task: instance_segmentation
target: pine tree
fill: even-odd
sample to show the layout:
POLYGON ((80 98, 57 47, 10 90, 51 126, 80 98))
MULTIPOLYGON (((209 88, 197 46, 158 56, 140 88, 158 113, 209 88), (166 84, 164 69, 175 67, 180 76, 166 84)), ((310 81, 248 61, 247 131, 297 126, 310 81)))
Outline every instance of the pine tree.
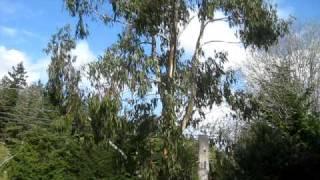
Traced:
POLYGON ((7 76, 4 76, 1 81, 0 88, 0 103, 0 116, 1 123, 0 131, 2 139, 6 136, 5 131, 5 125, 13 119, 11 115, 13 113, 14 113, 12 109, 16 106, 19 96, 19 91, 27 86, 26 80, 27 76, 26 75, 27 73, 22 62, 12 67, 12 71, 9 71, 7 76))

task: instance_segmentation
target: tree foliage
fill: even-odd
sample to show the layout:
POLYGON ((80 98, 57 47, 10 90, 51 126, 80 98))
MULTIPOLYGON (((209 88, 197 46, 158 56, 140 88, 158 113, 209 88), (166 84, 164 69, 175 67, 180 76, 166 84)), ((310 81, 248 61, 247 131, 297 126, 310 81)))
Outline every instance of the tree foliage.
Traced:
POLYGON ((8 122, 8 118, 10 117, 10 113, 15 113, 11 110, 17 105, 18 102, 19 90, 24 88, 27 84, 26 83, 26 77, 27 79, 26 73, 27 73, 22 62, 18 64, 16 65, 18 66, 13 66, 11 71, 8 72, 8 75, 3 77, 0 84, 0 116, 1 120, 0 127, 0 132, 2 140, 6 139, 5 138, 5 128, 8 122))
MULTIPOLYGON (((150 115, 154 114, 156 107, 162 106, 159 118, 158 116, 159 126, 158 132, 163 142, 162 153, 163 165, 162 170, 168 179, 174 179, 178 177, 175 171, 183 165, 178 164, 179 155, 178 148, 182 140, 182 131, 192 124, 196 125, 198 121, 205 118, 203 108, 221 103, 223 98, 231 95, 230 85, 234 82, 233 72, 224 72, 223 65, 227 60, 227 54, 219 51, 212 57, 206 57, 202 49, 205 44, 202 38, 204 31, 208 24, 218 21, 227 21, 231 27, 237 27, 239 36, 245 47, 249 46, 266 49, 278 40, 287 30, 287 23, 278 18, 273 6, 262 0, 249 1, 243 0, 220 1, 200 0, 202 1, 169 0, 153 1, 149 0, 143 1, 109 1, 65 0, 65 6, 72 16, 78 17, 76 34, 81 38, 87 37, 89 30, 85 21, 87 17, 97 18, 108 24, 113 23, 120 23, 125 29, 119 35, 119 40, 106 51, 99 61, 91 64, 89 74, 94 85, 102 92, 102 96, 110 96, 117 97, 121 102, 123 98, 123 90, 132 95, 128 103, 134 109, 128 114, 136 114, 142 110, 151 111, 150 115), (179 45, 179 37, 184 27, 186 27, 192 18, 189 12, 195 12, 200 22, 200 30, 195 43, 195 49, 190 56, 185 56, 183 49, 179 45), (226 17, 219 19, 215 17, 216 11, 222 11, 226 17), (201 119, 193 118, 196 112, 200 113, 201 119), (109 13, 105 9, 111 6, 113 11, 109 13), (200 59, 209 59, 202 63, 200 59)), ((137 121, 133 115, 132 121, 137 121)))
MULTIPOLYGON (((263 64, 266 66, 252 66, 251 72, 254 76, 254 84, 255 91, 251 92, 251 103, 253 100, 255 107, 250 110, 255 111, 239 137, 234 143, 231 153, 222 153, 221 162, 216 168, 216 173, 228 169, 228 171, 218 174, 219 178, 224 179, 315 179, 319 178, 319 143, 320 129, 319 112, 314 109, 314 89, 307 85, 305 78, 298 78, 303 76, 308 77, 308 73, 301 73, 302 76, 296 76, 301 72, 305 72, 309 70, 310 64, 307 62, 316 62, 315 56, 312 56, 313 51, 304 52, 309 56, 301 56, 298 58, 295 53, 301 53, 300 48, 290 50, 293 50, 288 54, 284 51, 285 56, 275 56, 279 49, 267 52, 259 52, 262 54, 256 54, 255 65, 263 64), (296 68, 299 62, 305 61, 308 65, 299 67, 299 72, 296 68), (256 67, 260 67, 260 74, 257 70, 256 67)), ((281 48, 289 50, 292 44, 282 44, 281 48)))

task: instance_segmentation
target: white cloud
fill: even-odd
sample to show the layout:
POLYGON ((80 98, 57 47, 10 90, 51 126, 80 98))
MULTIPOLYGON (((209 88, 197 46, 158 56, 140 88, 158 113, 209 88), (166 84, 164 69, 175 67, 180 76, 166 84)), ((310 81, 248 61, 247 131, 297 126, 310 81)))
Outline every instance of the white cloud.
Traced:
MULTIPOLYGON (((219 105, 213 105, 211 110, 208 106, 208 108, 204 108, 203 111, 205 114, 206 119, 205 119, 198 124, 196 128, 190 127, 187 128, 184 132, 185 134, 190 135, 194 135, 205 134, 215 136, 221 129, 230 131, 230 138, 233 134, 231 133, 235 133, 237 132, 234 132, 239 130, 238 128, 244 123, 232 117, 237 115, 236 114, 226 102, 224 102, 219 105)), ((200 117, 199 113, 195 113, 194 118, 198 118, 200 117)))
POLYGON ((33 32, 26 30, 21 30, 20 33, 24 36, 32 37, 35 38, 42 39, 42 37, 33 32))
POLYGON ((72 54, 73 55, 77 57, 75 64, 75 67, 79 68, 83 65, 93 61, 95 60, 95 56, 92 51, 91 51, 89 46, 87 42, 88 41, 79 41, 77 44, 76 49, 75 49, 71 52, 72 54))
MULTIPOLYGON (((47 75, 47 69, 50 62, 50 57, 44 56, 37 60, 32 60, 22 51, 15 49, 9 49, 4 46, 0 46, 0 78, 7 74, 7 72, 11 70, 13 65, 14 66, 20 62, 23 62, 26 68, 28 79, 27 77, 27 82, 30 83, 40 80, 43 82, 46 82, 48 78, 47 75)), ((74 66, 79 69, 82 65, 86 64, 95 59, 94 53, 90 50, 88 43, 85 41, 79 41, 77 45, 76 49, 72 51, 72 55, 77 56, 77 60, 74 66)), ((85 76, 83 81, 86 85, 87 78, 86 80, 85 76)))
POLYGON ((294 8, 292 7, 284 7, 282 8, 278 8, 278 11, 277 12, 279 17, 285 19, 291 18, 289 17, 292 16, 294 12, 294 8))
POLYGON ((0 46, 0 79, 10 71, 12 70, 12 66, 16 66, 18 63, 23 62, 26 69, 28 78, 27 77, 27 82, 29 83, 37 81, 40 79, 45 81, 47 79, 46 76, 46 68, 49 63, 49 59, 47 58, 42 59, 35 61, 37 62, 32 62, 30 58, 22 51, 15 49, 11 49, 7 48, 4 46, 0 46))
MULTIPOLYGON (((227 69, 239 70, 243 71, 245 67, 245 64, 249 62, 247 59, 249 59, 250 55, 240 43, 229 43, 218 42, 214 43, 210 43, 203 47, 203 50, 206 56, 214 56, 214 50, 219 51, 226 51, 228 54, 228 61, 225 65, 226 70, 227 69)), ((218 21, 208 25, 205 30, 201 43, 212 41, 239 42, 241 41, 235 34, 236 30, 229 27, 228 23, 223 21, 218 21)), ((234 126, 235 123, 231 121, 222 121, 226 119, 226 114, 230 114, 232 112, 229 106, 225 102, 220 106, 215 106, 211 109, 204 109, 207 115, 205 120, 198 125, 201 126, 219 126, 217 127, 226 126, 234 126)), ((190 23, 182 33, 179 40, 180 46, 184 48, 188 54, 192 54, 195 48, 200 29, 200 22, 195 13, 191 13, 191 16, 195 16, 190 23)), ((288 18, 291 13, 292 13, 293 9, 288 7, 289 8, 278 8, 278 14, 280 18, 288 18)), ((221 18, 225 16, 220 12, 216 12, 216 18, 221 18)))
MULTIPOLYGON (((206 55, 206 57, 214 55, 214 50, 221 51, 227 51, 229 61, 225 65, 226 68, 237 69, 242 68, 248 55, 242 44, 232 43, 216 42, 205 45, 203 49, 206 55)), ((206 28, 202 39, 202 43, 214 40, 220 41, 231 42, 240 42, 240 40, 235 34, 237 30, 230 28, 228 23, 223 21, 218 21, 208 25, 206 28)), ((193 53, 196 44, 195 43, 198 37, 200 29, 200 22, 197 16, 194 12, 191 12, 191 16, 195 16, 182 33, 179 40, 181 46, 185 49, 187 53, 193 53)), ((280 18, 287 19, 293 14, 294 10, 291 6, 282 6, 277 8, 277 13, 280 18)), ((225 17, 223 13, 219 11, 217 11, 214 18, 220 18, 225 17)), ((284 0, 275 0, 274 4, 280 3, 284 0)))
POLYGON ((86 88, 90 87, 90 82, 86 71, 88 70, 81 67, 84 67, 82 66, 96 60, 96 58, 94 54, 90 49, 89 45, 88 45, 87 41, 80 41, 77 43, 77 47, 71 52, 73 56, 76 56, 77 58, 75 64, 74 64, 77 69, 81 70, 81 76, 80 88, 86 88))
POLYGON ((225 102, 222 103, 222 104, 218 106, 219 105, 214 105, 211 110, 208 108, 204 110, 204 111, 206 115, 206 119, 199 124, 199 126, 203 126, 212 125, 211 123, 213 122, 217 123, 214 125, 218 126, 222 126, 220 125, 227 123, 228 125, 227 121, 224 121, 228 118, 226 117, 228 114, 232 114, 234 113, 231 109, 229 105, 225 102))
POLYGON ((14 49, 9 49, 3 46, 0 46, 0 77, 1 77, 6 74, 10 69, 11 71, 11 67, 19 63, 20 62, 24 62, 24 63, 28 61, 28 56, 27 58, 26 54, 21 51, 14 49))
POLYGON ((7 36, 14 37, 17 35, 17 30, 13 28, 5 26, 0 26, 0 30, 1 34, 3 34, 7 36))
POLYGON ((34 62, 30 62, 30 60, 26 65, 26 69, 28 73, 28 80, 27 78, 28 83, 36 82, 39 80, 43 81, 41 82, 46 82, 48 78, 47 75, 47 69, 50 62, 50 58, 46 56, 34 62))
POLYGON ((33 32, 23 29, 19 29, 7 26, 1 26, 0 24, 0 34, 8 37, 13 38, 16 40, 19 39, 17 38, 23 39, 27 37, 30 38, 34 38, 38 39, 43 40, 43 37, 33 32))
MULTIPOLYGON (((229 61, 225 65, 226 68, 230 68, 235 69, 239 68, 246 58, 246 52, 242 45, 237 43, 232 43, 217 42, 204 45, 202 50, 206 53, 206 57, 210 56, 214 56, 214 50, 221 51, 228 51, 228 57, 229 61)), ((230 42, 240 42, 239 38, 237 38, 235 34, 235 30, 230 28, 227 22, 221 21, 209 24, 206 28, 202 39, 202 43, 214 40, 230 42)), ((187 53, 193 53, 195 47, 195 43, 197 39, 200 29, 200 24, 199 20, 196 15, 195 17, 190 23, 187 27, 182 33, 180 39, 180 45, 185 49, 187 53)), ((216 18, 224 17, 222 16, 224 15, 220 12, 216 12, 216 18)))

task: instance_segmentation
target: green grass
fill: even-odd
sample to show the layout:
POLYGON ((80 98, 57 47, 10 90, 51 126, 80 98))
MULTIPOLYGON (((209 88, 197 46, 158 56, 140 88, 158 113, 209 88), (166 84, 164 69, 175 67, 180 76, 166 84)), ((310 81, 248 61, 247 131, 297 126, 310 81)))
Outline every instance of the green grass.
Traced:
POLYGON ((9 151, 8 150, 2 142, 0 142, 0 162, 1 162, 7 158, 9 153, 9 151))
MULTIPOLYGON (((9 151, 6 147, 1 141, 0 143, 0 165, 9 155, 9 151)), ((0 166, 0 180, 6 180, 8 179, 5 171, 4 173, 2 169, 0 166)))

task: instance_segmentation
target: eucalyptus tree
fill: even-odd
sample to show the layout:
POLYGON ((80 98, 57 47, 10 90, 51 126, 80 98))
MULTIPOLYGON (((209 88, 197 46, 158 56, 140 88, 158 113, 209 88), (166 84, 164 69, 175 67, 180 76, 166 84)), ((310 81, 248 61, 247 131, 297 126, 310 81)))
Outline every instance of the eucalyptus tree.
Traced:
MULTIPOLYGON (((76 60, 76 56, 71 55, 71 51, 76 48, 76 39, 70 34, 71 30, 70 26, 67 25, 59 30, 56 34, 54 34, 49 42, 47 47, 45 50, 46 53, 51 56, 51 61, 48 68, 48 75, 47 92, 46 92, 49 97, 51 104, 59 109, 60 113, 66 117, 68 121, 69 125, 73 124, 73 132, 77 129, 82 128, 82 125, 85 118, 83 108, 82 96, 81 92, 79 88, 79 83, 81 79, 80 75, 80 71, 74 67, 74 63, 76 60)), ((65 124, 65 121, 60 123, 65 124)))
POLYGON ((206 44, 218 42, 214 41, 207 42, 203 39, 204 31, 209 24, 221 21, 227 22, 231 28, 236 28, 238 36, 245 47, 260 48, 266 49, 287 32, 287 22, 278 18, 275 6, 263 0, 128 0, 113 0, 109 1, 99 0, 65 0, 65 5, 71 16, 78 17, 76 36, 84 39, 89 33, 89 28, 86 22, 87 18, 94 18, 100 20, 109 25, 117 24, 123 27, 123 31, 119 35, 119 40, 105 51, 98 61, 89 65, 91 81, 94 86, 100 90, 102 96, 106 95, 110 97, 121 99, 125 90, 129 92, 128 99, 126 95, 125 103, 134 109, 130 120, 137 120, 137 114, 161 114, 156 120, 160 128, 159 133, 163 140, 163 148, 162 155, 165 173, 172 174, 179 169, 174 161, 178 158, 178 148, 182 136, 181 132, 189 126, 205 118, 202 108, 222 103, 224 98, 228 99, 231 94, 230 86, 235 80, 232 72, 224 72, 223 63, 228 60, 227 53, 215 51, 214 57, 207 57, 205 61, 199 61, 205 57, 202 49, 206 44), (179 45, 179 38, 183 30, 193 18, 190 14, 195 14, 199 20, 200 31, 196 33, 197 39, 194 43, 195 48, 189 57, 179 45), (216 11, 221 11, 225 16, 221 18, 216 16, 216 11), (196 112, 200 114, 200 119, 193 116, 196 112), (160 109, 160 113, 154 112, 160 109))

